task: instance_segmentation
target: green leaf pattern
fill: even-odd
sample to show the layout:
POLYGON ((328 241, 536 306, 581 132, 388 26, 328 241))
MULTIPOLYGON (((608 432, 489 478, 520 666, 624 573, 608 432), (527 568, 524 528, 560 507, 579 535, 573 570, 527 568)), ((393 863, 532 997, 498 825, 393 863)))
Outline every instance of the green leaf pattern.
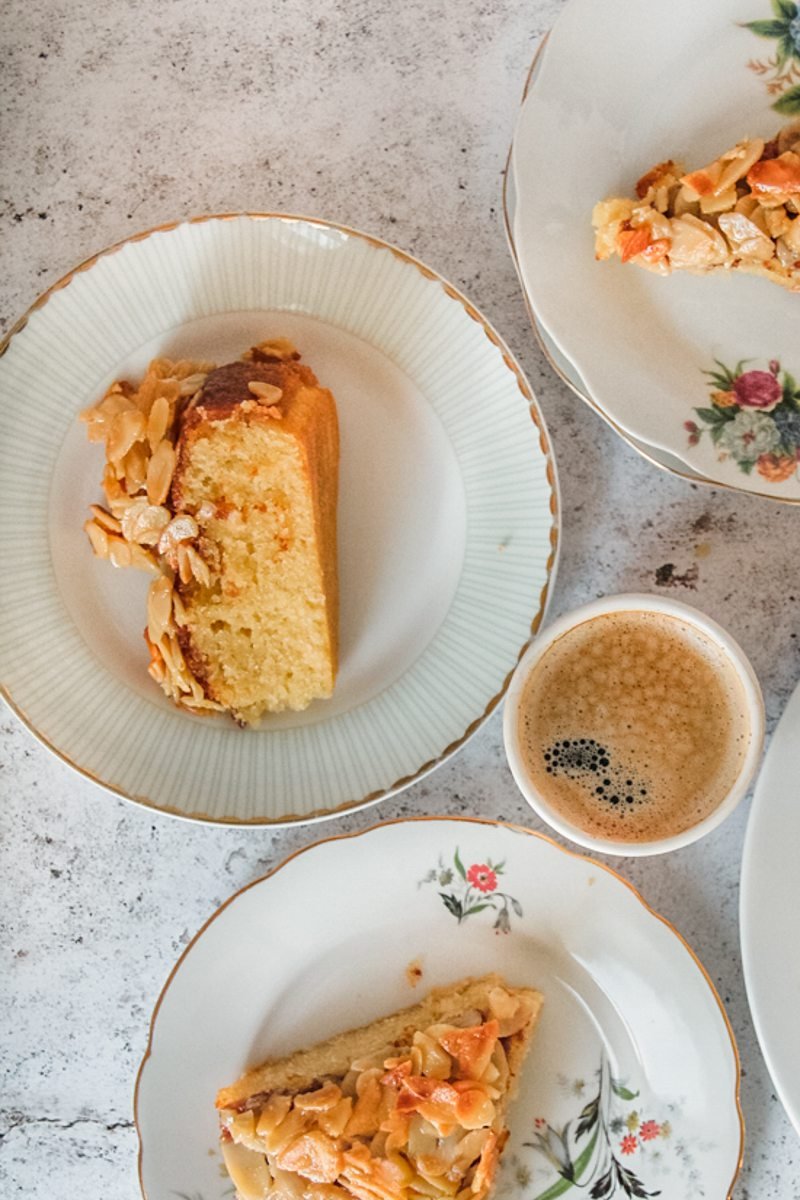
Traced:
POLYGON ((775 110, 783 115, 792 117, 800 115, 800 84, 785 92, 772 106, 775 110))
POLYGON ((437 884, 439 896, 446 910, 461 924, 469 918, 488 911, 494 914, 493 928, 498 933, 508 933, 511 929, 512 917, 523 918, 523 908, 518 899, 498 886, 500 877, 505 873, 505 859, 494 863, 490 858, 465 866, 457 846, 448 862, 441 854, 436 866, 428 871, 417 885, 437 884))
POLYGON ((772 18, 759 18, 743 23, 743 27, 761 39, 773 40, 775 44, 774 55, 764 60, 752 59, 747 66, 764 81, 769 96, 774 98, 771 107, 783 116, 792 117, 800 115, 800 6, 793 0, 771 0, 772 18))
MULTIPOLYGON (((648 1199, 660 1195, 660 1190, 645 1182, 642 1174, 654 1160, 652 1146, 664 1146, 673 1133, 670 1121, 656 1120, 645 1110, 643 1119, 638 1111, 621 1109, 620 1102, 628 1106, 640 1094, 614 1076, 607 1058, 602 1054, 595 1093, 583 1106, 577 1118, 558 1128, 542 1117, 536 1118, 530 1141, 523 1142, 523 1146, 533 1151, 558 1178, 547 1183, 531 1200, 554 1200, 575 1188, 590 1200, 648 1199)), ((577 1094, 585 1088, 583 1081, 576 1081, 571 1090, 577 1094)))

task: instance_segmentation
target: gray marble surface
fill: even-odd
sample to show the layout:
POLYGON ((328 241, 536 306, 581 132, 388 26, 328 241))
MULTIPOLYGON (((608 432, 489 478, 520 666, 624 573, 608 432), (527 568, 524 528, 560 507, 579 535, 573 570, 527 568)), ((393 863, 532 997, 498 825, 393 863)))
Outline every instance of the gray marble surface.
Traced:
MULTIPOLYGON (((2 328, 4 333, 46 287, 91 253, 138 230, 192 214, 238 210, 277 210, 322 216, 375 233, 418 255, 464 290, 502 332, 529 375, 551 430, 562 486, 562 553, 552 615, 607 592, 661 589, 703 608, 731 630, 751 657, 764 687, 771 728, 800 674, 797 512, 756 498, 687 485, 642 461, 552 375, 532 336, 499 219, 502 172, 526 72, 537 44, 561 7, 558 0, 465 0, 460 4, 333 2, 171 0, 6 0, 3 57, 2 328)), ((410 813, 481 814, 541 827, 519 796, 504 760, 498 714, 447 766, 382 807, 313 828, 268 831, 201 828, 156 816, 107 795, 51 758, 6 711, 1 728, 2 1086, 0 1192, 3 1196, 128 1198, 138 1196, 131 1094, 153 1004, 174 961, 195 930, 230 893, 320 835, 367 827, 380 818, 410 813)), ((725 1002, 741 1049, 747 1148, 735 1200, 789 1200, 800 1196, 800 1145, 772 1089, 752 1028, 742 978, 737 925, 739 871, 748 800, 726 824, 700 844, 662 859, 614 863, 694 945, 725 1002)))

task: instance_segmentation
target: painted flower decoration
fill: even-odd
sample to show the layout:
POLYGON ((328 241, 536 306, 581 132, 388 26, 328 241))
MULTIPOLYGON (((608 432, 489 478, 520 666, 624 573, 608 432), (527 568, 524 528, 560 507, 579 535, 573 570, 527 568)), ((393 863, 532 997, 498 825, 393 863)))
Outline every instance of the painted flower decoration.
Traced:
POLYGON ((746 359, 731 367, 716 359, 714 370, 704 372, 708 379, 710 406, 694 410, 700 422, 684 421, 690 447, 698 445, 705 433, 709 433, 721 460, 731 457, 742 471, 749 474, 755 469, 760 476, 775 485, 797 476, 800 459, 800 387, 794 377, 775 359, 770 359, 764 368, 756 366, 745 369, 746 359))
POLYGON ((718 446, 723 450, 728 452, 740 463, 755 463, 761 455, 776 450, 780 442, 780 436, 773 420, 762 412, 749 410, 739 410, 731 421, 726 423, 718 440, 718 446))
POLYGON ((796 456, 781 456, 771 453, 761 455, 757 461, 757 471, 764 478, 771 482, 782 482, 792 476, 797 469, 798 462, 796 456))
POLYGON ((800 411, 782 409, 774 414, 775 423, 781 435, 782 443, 786 446, 795 445, 800 447, 800 411))
POLYGON ((793 116, 800 114, 800 5, 793 0, 770 0, 773 17, 746 22, 743 26, 760 37, 776 42, 774 56, 766 62, 754 60, 747 65, 757 74, 765 78, 769 94, 779 97, 772 104, 773 109, 785 115, 793 116))
POLYGON ((772 372, 759 370, 750 370, 739 375, 734 384, 733 393, 735 398, 734 402, 743 407, 759 409, 765 411, 770 411, 775 408, 782 398, 782 388, 780 382, 772 372))
POLYGON ((644 1142, 650 1141, 660 1136, 661 1128, 659 1124, 653 1120, 648 1120, 642 1123, 639 1132, 640 1139, 644 1142))
POLYGON ((474 864, 467 869, 466 875, 467 881, 483 893, 488 893, 496 890, 497 884, 497 877, 495 871, 485 864, 474 864))
MULTIPOLYGON (((558 1127, 542 1117, 535 1118, 532 1138, 521 1143, 542 1157, 558 1178, 546 1182, 542 1191, 525 1200, 553 1200, 574 1188, 586 1200, 648 1200, 663 1195, 660 1189, 651 1190, 644 1178, 637 1173, 641 1169, 644 1175, 649 1175, 662 1155, 644 1144, 666 1136, 667 1122, 660 1123, 649 1117, 642 1122, 637 1108, 626 1110, 640 1095, 613 1075, 607 1058, 602 1054, 599 1071, 595 1072, 596 1088, 581 1096, 582 1109, 570 1120, 558 1127), (643 1150, 635 1169, 624 1160, 639 1150, 643 1150)), ((569 1094, 585 1093, 588 1085, 585 1078, 571 1080, 559 1075, 558 1081, 563 1091, 569 1094)))
POLYGON ((515 897, 499 888, 499 879, 505 872, 505 861, 496 862, 488 858, 484 861, 473 862, 469 867, 465 866, 457 846, 452 856, 452 867, 440 856, 437 866, 429 871, 419 882, 419 886, 430 883, 438 884, 440 899, 449 913, 456 918, 459 925, 469 918, 481 913, 487 912, 493 914, 493 928, 496 934, 508 934, 511 929, 512 914, 518 917, 523 917, 523 907, 515 897))

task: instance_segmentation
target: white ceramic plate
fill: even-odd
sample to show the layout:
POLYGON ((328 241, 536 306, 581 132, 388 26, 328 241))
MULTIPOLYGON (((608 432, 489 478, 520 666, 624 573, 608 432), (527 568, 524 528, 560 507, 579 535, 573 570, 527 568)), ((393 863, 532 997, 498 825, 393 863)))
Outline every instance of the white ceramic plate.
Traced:
POLYGON ((710 392, 721 388, 706 373, 726 368, 769 372, 773 362, 780 382, 800 376, 797 334, 800 296, 751 277, 698 277, 677 273, 666 280, 615 262, 595 263, 590 217, 594 202, 609 195, 629 195, 637 178, 654 163, 672 156, 700 166, 746 134, 769 137, 790 118, 770 108, 779 96, 768 93, 769 69, 760 74, 748 64, 765 64, 776 49, 778 40, 759 36, 743 23, 776 18, 768 0, 678 0, 667 6, 640 0, 570 0, 550 35, 519 118, 511 157, 518 198, 514 236, 524 281, 537 317, 581 376, 594 402, 633 439, 664 450, 712 480, 782 499, 800 500, 798 470, 775 482, 769 460, 741 465, 757 444, 765 456, 777 449, 775 420, 768 413, 747 409, 729 447, 714 443, 702 412, 711 409, 710 392), (685 423, 693 422, 700 434, 698 442, 685 423))
POLYGON ((281 822, 307 819, 380 798, 418 778, 459 747, 501 698, 516 661, 541 619, 555 557, 557 516, 555 471, 542 422, 527 383, 499 337, 461 295, 417 261, 374 239, 324 222, 279 216, 236 215, 179 224, 133 239, 97 257, 45 296, 11 338, 0 364, 0 604, 0 676, 7 699, 37 735, 72 765, 116 793, 179 815, 222 822, 281 822), (89 502, 98 499, 103 449, 89 444, 76 416, 115 378, 140 373, 155 354, 227 361, 270 333, 289 336, 338 399, 342 439, 340 506, 341 663, 334 697, 302 713, 267 719, 259 731, 242 731, 226 718, 199 719, 174 709, 148 677, 143 629, 147 576, 93 559, 82 526, 89 502))
MULTIPOLYGON (((643 457, 665 471, 708 486, 722 486, 699 474, 669 452, 639 441, 616 425, 606 412, 592 400, 585 383, 574 365, 566 356, 537 318, 528 295, 520 266, 513 234, 516 209, 516 189, 512 171, 508 169, 504 183, 503 199, 506 235, 526 302, 530 323, 541 348, 552 368, 577 396, 592 408, 635 450, 643 457)), ((536 78, 532 68, 531 79, 536 78)))
MULTIPOLYGON (((575 367, 563 354, 531 312, 531 320, 543 350, 553 368, 578 396, 591 406, 613 428, 620 432, 603 410, 592 404, 585 385, 575 367)), ((697 473, 679 459, 662 449, 640 441, 626 434, 625 439, 632 448, 655 465, 664 470, 695 482, 711 486, 718 486, 715 482, 697 473)))
POLYGON ((546 1003, 513 1112, 500 1195, 512 1200, 553 1200, 557 1195, 586 1196, 612 1171, 610 1188, 593 1194, 623 1200, 627 1194, 614 1172, 632 1172, 642 1190, 627 1193, 670 1200, 728 1196, 740 1163, 743 1132, 738 1102, 739 1060, 724 1010, 704 970, 677 934, 614 872, 523 829, 473 820, 423 818, 384 825, 361 834, 321 842, 289 859, 271 875, 240 891, 204 926, 180 959, 158 1001, 136 1090, 135 1113, 140 1142, 140 1180, 146 1200, 174 1200, 175 1196, 220 1200, 227 1194, 216 1153, 215 1091, 266 1057, 277 1056, 413 1003, 429 988, 498 969, 512 983, 540 987, 546 1003), (422 970, 422 982, 413 990, 406 969, 413 964, 422 970), (596 1120, 578 1128, 596 1100, 596 1120), (567 1184, 568 1161, 580 1187, 567 1184))
POLYGON ((740 921, 744 974, 755 1028, 777 1092, 794 1126, 800 1134, 800 1022, 798 1018, 798 998, 800 994, 800 946, 798 942, 797 917, 800 906, 800 874, 797 867, 800 850, 800 686, 789 702, 772 739, 755 789, 743 854, 740 907, 740 921))

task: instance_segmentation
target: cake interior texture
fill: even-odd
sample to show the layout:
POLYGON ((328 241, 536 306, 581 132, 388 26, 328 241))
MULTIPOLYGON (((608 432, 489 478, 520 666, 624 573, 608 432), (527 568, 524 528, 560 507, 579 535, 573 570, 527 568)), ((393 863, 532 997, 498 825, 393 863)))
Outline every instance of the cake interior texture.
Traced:
POLYGON ((200 531, 198 548, 212 569, 208 587, 194 581, 182 593, 187 618, 180 638, 188 662, 209 693, 243 722, 255 722, 262 713, 304 709, 313 700, 331 695, 336 669, 335 507, 338 446, 335 411, 330 393, 318 387, 311 372, 294 364, 258 368, 236 363, 240 374, 273 382, 283 390, 280 420, 251 397, 226 408, 199 405, 186 422, 177 476, 181 508, 194 514, 200 531))

